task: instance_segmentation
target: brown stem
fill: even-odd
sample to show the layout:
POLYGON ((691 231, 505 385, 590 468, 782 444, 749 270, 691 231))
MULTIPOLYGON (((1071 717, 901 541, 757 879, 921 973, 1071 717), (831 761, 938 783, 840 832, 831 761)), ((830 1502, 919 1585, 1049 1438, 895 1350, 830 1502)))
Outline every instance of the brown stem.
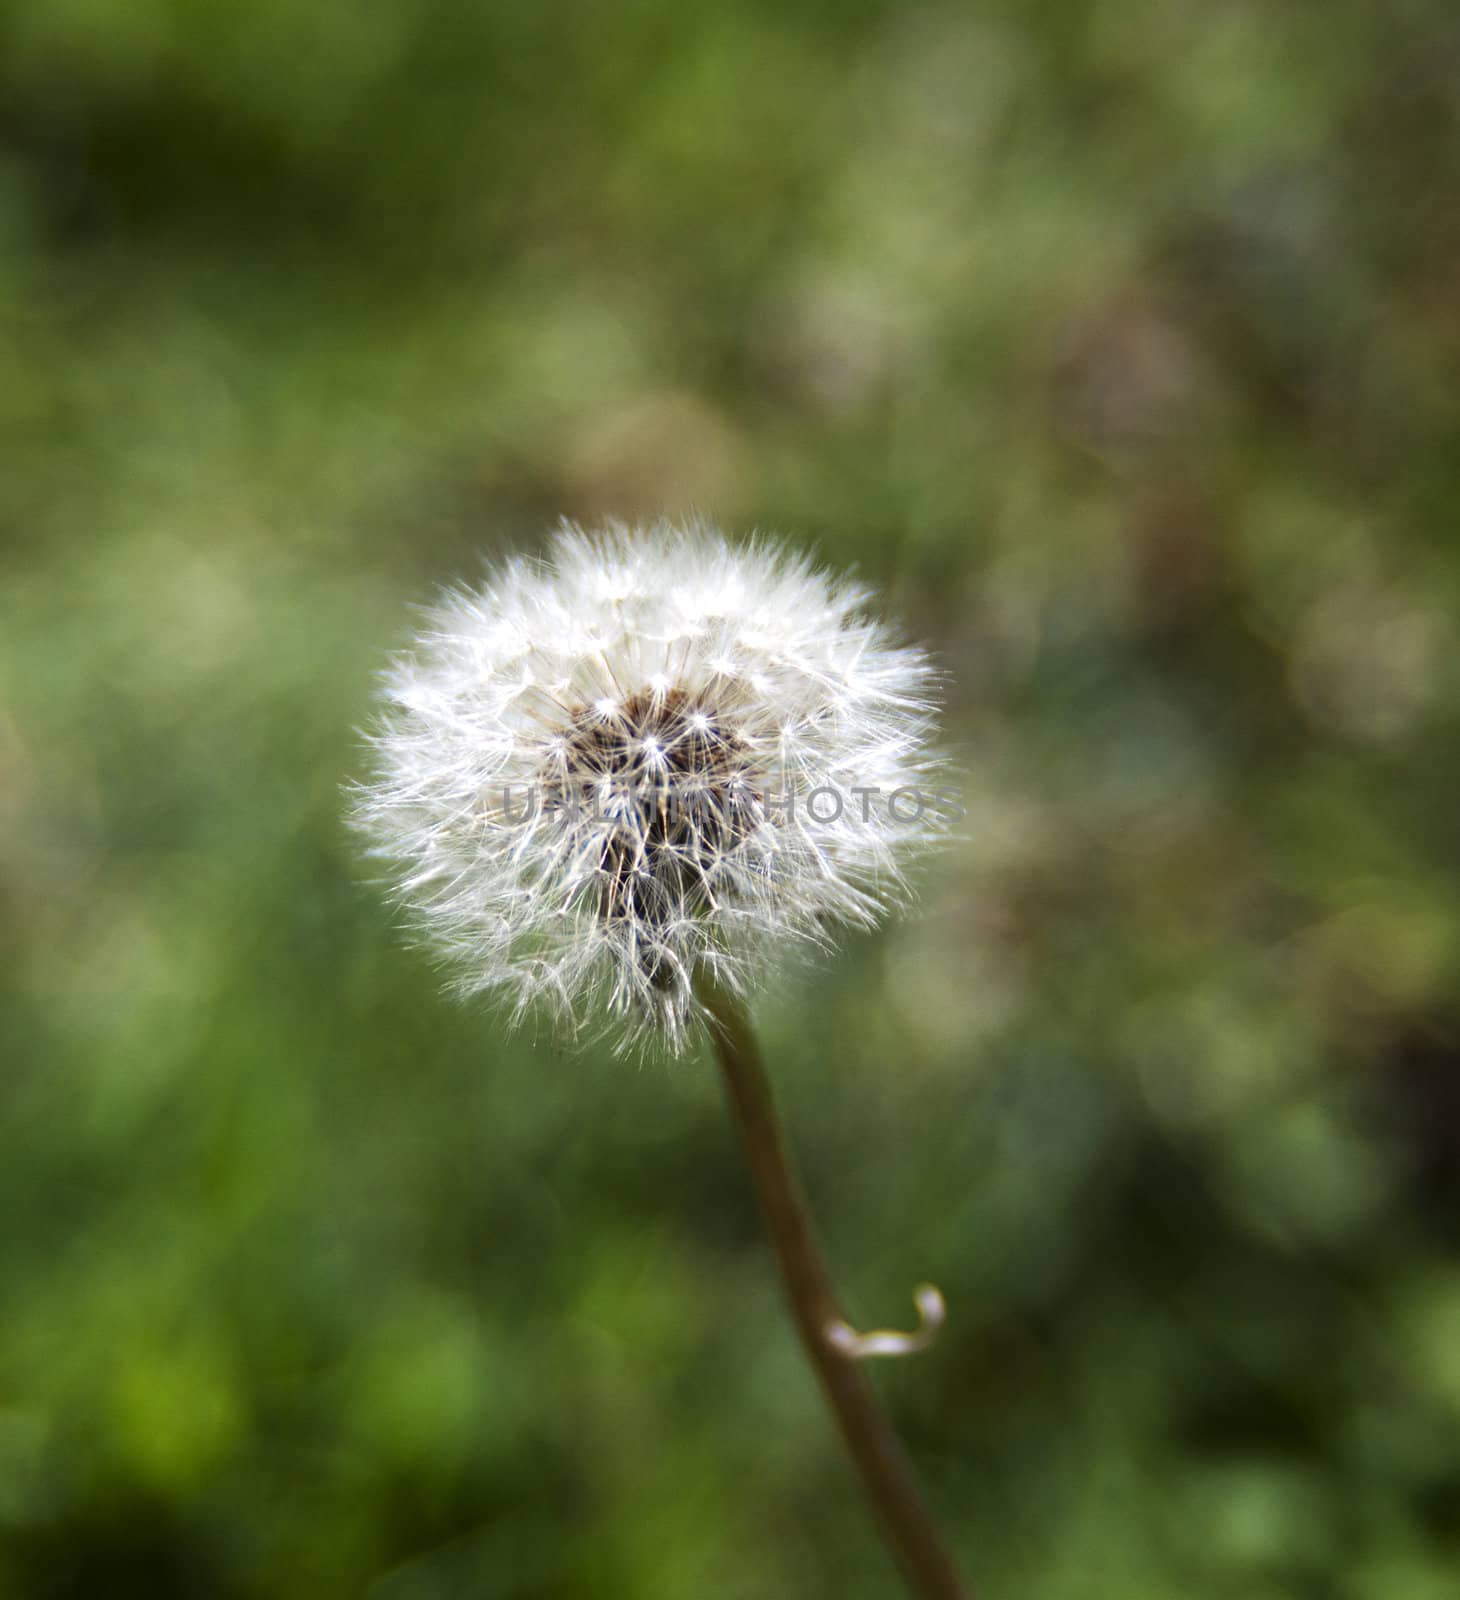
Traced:
POLYGON ((962 1586, 940 1536, 921 1501, 904 1456, 862 1367, 831 1344, 825 1334, 832 1323, 845 1322, 784 1144, 758 1045, 743 1005, 709 980, 702 980, 697 989, 711 1017, 711 1033, 763 1217, 800 1338, 830 1404, 844 1440, 888 1542, 912 1591, 926 1600, 973 1600, 972 1591, 962 1586))

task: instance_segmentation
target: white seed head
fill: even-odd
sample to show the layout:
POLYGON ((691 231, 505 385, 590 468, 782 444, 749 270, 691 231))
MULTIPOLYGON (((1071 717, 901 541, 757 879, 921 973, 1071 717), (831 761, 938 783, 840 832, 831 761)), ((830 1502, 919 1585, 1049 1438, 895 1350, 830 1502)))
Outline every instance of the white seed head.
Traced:
POLYGON ((794 947, 824 943, 837 926, 869 927, 906 896, 906 862, 943 831, 947 813, 934 788, 943 766, 932 744, 935 674, 922 651, 896 645, 885 625, 866 614, 868 592, 766 539, 735 546, 710 527, 659 527, 587 533, 565 525, 541 564, 518 558, 492 571, 483 585, 446 594, 411 650, 392 663, 384 682, 385 715, 373 738, 375 773, 354 795, 353 819, 385 861, 426 942, 451 961, 461 991, 502 993, 518 1018, 542 1003, 575 1028, 616 1014, 630 1024, 621 1037, 652 1035, 678 1051, 701 1010, 693 989, 699 971, 741 996, 794 947))

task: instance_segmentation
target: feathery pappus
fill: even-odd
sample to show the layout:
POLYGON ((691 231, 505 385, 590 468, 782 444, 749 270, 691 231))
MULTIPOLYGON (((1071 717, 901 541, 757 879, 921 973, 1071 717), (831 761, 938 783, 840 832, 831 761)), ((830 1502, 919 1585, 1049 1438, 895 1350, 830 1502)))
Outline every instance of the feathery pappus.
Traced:
POLYGON ((384 716, 373 734, 374 774, 355 791, 352 818, 385 863, 424 940, 451 963, 460 991, 501 994, 518 1018, 541 1003, 577 1029, 616 1014, 628 1024, 623 1037, 650 1036, 681 1050, 702 1010, 694 991, 698 974, 743 997, 790 947, 825 942, 837 926, 868 927, 906 897, 906 863, 946 829, 946 798, 934 788, 945 768, 934 743, 937 675, 923 650, 902 645, 868 609, 871 593, 766 537, 734 544, 713 527, 661 525, 587 532, 565 524, 540 561, 519 557, 490 570, 483 584, 446 593, 412 646, 392 663, 383 682, 384 716))

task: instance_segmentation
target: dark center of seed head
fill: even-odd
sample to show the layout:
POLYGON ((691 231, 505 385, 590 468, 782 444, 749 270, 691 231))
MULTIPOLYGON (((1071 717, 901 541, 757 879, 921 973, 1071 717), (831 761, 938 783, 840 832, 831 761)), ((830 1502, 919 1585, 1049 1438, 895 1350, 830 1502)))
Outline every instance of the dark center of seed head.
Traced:
MULTIPOLYGON (((569 726, 567 760, 548 789, 548 802, 594 822, 599 836, 599 862, 593 890, 599 915, 607 921, 633 921, 651 932, 687 915, 697 915, 717 905, 716 885, 724 859, 749 833, 755 796, 745 738, 716 712, 681 689, 659 692, 641 691, 611 708, 584 705, 574 713, 569 726)), ((646 955, 656 987, 668 987, 672 980, 654 956, 646 955)))

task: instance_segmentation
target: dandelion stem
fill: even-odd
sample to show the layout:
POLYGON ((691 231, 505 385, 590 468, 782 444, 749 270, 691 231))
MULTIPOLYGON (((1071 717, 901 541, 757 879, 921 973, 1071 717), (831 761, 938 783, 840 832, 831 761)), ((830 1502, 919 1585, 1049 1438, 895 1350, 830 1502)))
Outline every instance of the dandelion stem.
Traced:
POLYGON ((830 1327, 846 1322, 814 1233, 810 1216, 790 1163, 756 1038, 743 1004, 702 974, 696 988, 711 1017, 710 1030, 759 1204, 798 1333, 823 1389, 881 1527, 913 1593, 927 1600, 973 1600, 972 1592, 961 1583, 939 1533, 924 1506, 899 1443, 883 1413, 863 1368, 827 1338, 830 1327))

